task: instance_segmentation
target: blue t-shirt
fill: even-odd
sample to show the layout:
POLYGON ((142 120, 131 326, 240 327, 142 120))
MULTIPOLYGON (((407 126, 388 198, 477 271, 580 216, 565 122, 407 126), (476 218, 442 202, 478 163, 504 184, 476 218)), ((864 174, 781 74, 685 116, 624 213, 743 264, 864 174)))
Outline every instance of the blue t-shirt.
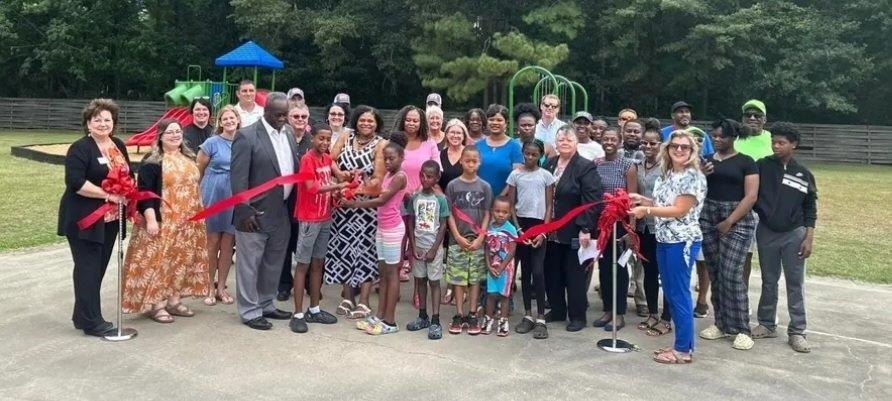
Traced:
MULTIPOLYGON (((711 155, 715 153, 711 139, 709 135, 706 135, 703 139, 701 146, 701 156, 705 157, 711 155)), ((675 130, 671 124, 661 130, 662 141, 665 143, 669 138, 672 132, 675 130)))
POLYGON ((504 188, 508 177, 513 169, 514 164, 523 164, 523 156, 521 147, 515 140, 509 140, 503 145, 496 147, 492 147, 486 143, 486 137, 476 142, 476 146, 480 152, 481 161, 478 172, 478 176, 491 185, 493 196, 498 196, 504 188))

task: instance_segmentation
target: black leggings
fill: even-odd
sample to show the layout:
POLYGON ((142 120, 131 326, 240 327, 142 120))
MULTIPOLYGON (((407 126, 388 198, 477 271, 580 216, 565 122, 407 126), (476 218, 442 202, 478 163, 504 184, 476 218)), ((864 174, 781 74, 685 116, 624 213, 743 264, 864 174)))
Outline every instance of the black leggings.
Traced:
MULTIPOLYGON (((613 311, 612 275, 613 249, 612 238, 608 242, 599 261, 599 270, 600 290, 604 311, 609 312, 613 311)), ((617 264, 617 280, 616 285, 617 293, 616 302, 616 315, 624 315, 627 310, 627 293, 629 289, 629 272, 627 267, 617 264)), ((617 252, 622 252, 621 242, 619 238, 626 234, 625 230, 617 224, 617 252)))
MULTIPOLYGON (((547 245, 544 240, 541 245, 537 248, 527 245, 518 243, 516 249, 516 260, 520 263, 521 269, 521 283, 523 300, 525 311, 532 310, 532 295, 535 290, 537 313, 544 316, 545 310, 545 286, 544 265, 547 245)), ((526 230, 535 225, 543 223, 542 220, 531 218, 518 217, 517 219, 521 229, 526 230)))
MULTIPOLYGON (((656 250, 657 242, 654 233, 638 233, 641 243, 641 251, 643 255, 648 261, 641 261, 644 269, 644 290, 649 314, 654 315, 658 314, 659 308, 658 304, 660 287, 659 276, 659 270, 656 258, 656 250)), ((661 319, 667 321, 671 321, 671 315, 668 301, 664 295, 663 300, 663 312, 661 319)))

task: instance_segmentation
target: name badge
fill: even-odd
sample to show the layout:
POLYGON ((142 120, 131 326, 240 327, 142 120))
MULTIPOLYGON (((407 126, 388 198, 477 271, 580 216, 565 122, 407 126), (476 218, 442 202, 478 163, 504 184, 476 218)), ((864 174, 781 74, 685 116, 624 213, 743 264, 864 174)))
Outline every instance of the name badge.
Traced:
POLYGON ((107 165, 108 163, 108 159, 105 157, 101 157, 97 158, 98 163, 102 165, 107 165))

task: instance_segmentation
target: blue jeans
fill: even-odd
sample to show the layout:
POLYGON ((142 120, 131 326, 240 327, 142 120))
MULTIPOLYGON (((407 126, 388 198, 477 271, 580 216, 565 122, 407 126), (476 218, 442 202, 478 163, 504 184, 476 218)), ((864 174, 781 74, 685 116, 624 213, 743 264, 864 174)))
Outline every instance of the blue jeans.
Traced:
POLYGON ((674 349, 678 352, 692 352, 694 344, 694 324, 692 296, 690 288, 691 271, 696 262, 695 258, 701 247, 701 241, 683 243, 657 243, 657 261, 662 281, 662 285, 665 296, 669 303, 671 310, 672 318, 675 328, 675 338, 674 349))

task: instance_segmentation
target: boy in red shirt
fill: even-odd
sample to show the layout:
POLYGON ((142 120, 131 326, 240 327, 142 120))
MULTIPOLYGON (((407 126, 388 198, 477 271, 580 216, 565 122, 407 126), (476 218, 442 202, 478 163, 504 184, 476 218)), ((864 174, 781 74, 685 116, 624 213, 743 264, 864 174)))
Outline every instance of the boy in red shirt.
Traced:
POLYGON ((320 125, 315 128, 316 132, 312 139, 312 148, 301 159, 299 174, 313 177, 303 182, 299 190, 295 215, 299 223, 299 233, 294 258, 294 295, 295 312, 290 323, 291 330, 296 333, 304 333, 308 331, 307 323, 333 324, 337 322, 337 317, 319 308, 324 260, 330 236, 330 230, 333 201, 332 192, 346 187, 348 180, 344 180, 340 183, 334 183, 332 179, 333 174, 343 178, 344 174, 340 172, 328 153, 332 134, 331 128, 326 125, 320 125), (308 269, 310 282, 310 306, 306 313, 302 312, 303 294, 308 269))

